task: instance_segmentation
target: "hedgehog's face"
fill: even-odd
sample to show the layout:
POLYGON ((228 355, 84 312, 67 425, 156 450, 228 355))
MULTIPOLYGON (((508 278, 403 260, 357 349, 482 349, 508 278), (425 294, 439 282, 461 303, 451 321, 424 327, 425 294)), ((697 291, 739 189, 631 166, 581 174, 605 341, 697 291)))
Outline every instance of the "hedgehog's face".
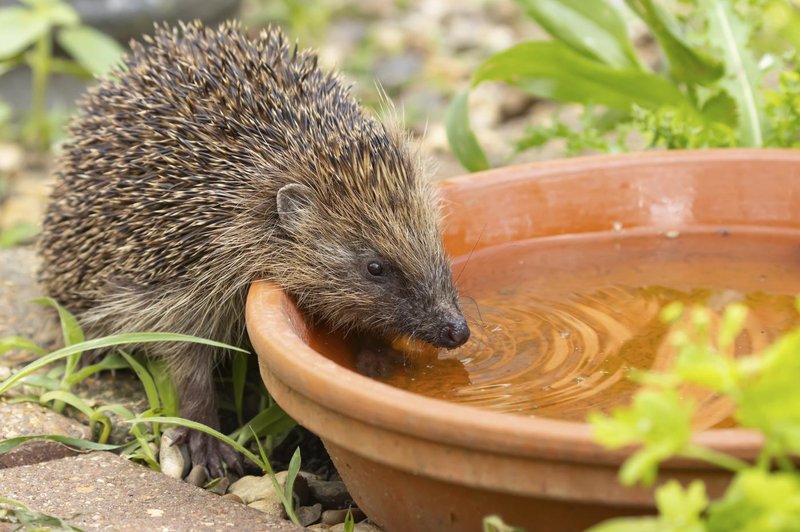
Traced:
POLYGON ((437 227, 436 210, 428 196, 420 189, 418 197, 404 198, 414 206, 409 209, 392 207, 372 198, 322 198, 303 185, 292 184, 280 189, 277 200, 280 226, 288 236, 288 244, 292 249, 291 269, 286 269, 284 286, 295 295, 303 309, 335 326, 386 336, 408 335, 439 347, 454 348, 466 342, 471 333, 460 308, 449 262, 443 250, 437 227))

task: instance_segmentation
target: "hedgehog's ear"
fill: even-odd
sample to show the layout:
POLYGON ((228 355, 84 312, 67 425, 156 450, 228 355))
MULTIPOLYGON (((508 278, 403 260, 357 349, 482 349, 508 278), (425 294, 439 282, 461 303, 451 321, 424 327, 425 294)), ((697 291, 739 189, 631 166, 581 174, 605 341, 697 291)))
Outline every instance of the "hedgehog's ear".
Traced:
POLYGON ((294 183, 283 186, 277 193, 277 210, 279 218, 279 222, 285 229, 290 230, 299 226, 304 222, 310 214, 313 207, 313 197, 311 189, 304 185, 294 183))

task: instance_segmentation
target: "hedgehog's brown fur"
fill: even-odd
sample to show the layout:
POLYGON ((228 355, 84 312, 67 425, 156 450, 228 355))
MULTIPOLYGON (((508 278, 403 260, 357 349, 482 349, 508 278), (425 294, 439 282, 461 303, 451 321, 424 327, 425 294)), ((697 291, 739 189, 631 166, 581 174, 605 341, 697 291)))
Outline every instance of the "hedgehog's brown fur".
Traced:
MULTIPOLYGON (((403 137, 365 114, 336 75, 320 71, 314 54, 290 46, 281 31, 270 28, 251 41, 236 24, 225 24, 215 31, 195 23, 177 28, 160 27, 141 44, 135 43, 122 68, 90 90, 70 128, 71 141, 65 146, 40 245, 43 266, 39 276, 47 291, 76 313, 89 330, 97 334, 137 331, 175 331, 241 345, 245 340, 243 304, 251 280, 265 277, 284 286, 310 315, 341 329, 383 335, 409 334, 440 345, 441 323, 463 323, 448 263, 438 235, 435 199, 403 137), (365 278, 362 264, 378 256, 390 272, 379 283, 365 278), (281 188, 293 183, 298 186, 284 195, 285 201, 277 199, 281 188)), ((211 379, 215 351, 195 344, 171 344, 148 348, 150 353, 168 360, 181 393, 183 415, 212 425, 217 423, 211 379)), ((210 467, 218 473, 220 462, 212 457, 210 467)))

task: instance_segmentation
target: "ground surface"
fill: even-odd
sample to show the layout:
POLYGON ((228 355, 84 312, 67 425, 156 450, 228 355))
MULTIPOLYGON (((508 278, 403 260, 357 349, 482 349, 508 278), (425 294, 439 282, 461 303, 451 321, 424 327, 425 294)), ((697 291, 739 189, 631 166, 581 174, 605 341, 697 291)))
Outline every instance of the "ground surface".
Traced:
POLYGON ((142 531, 147 530, 235 530, 239 531, 260 530, 288 531, 300 529, 282 519, 268 516, 259 511, 134 464, 111 453, 96 452, 90 454, 8 469, 0 470, 0 483, 2 494, 42 512, 64 518, 69 524, 88 530, 142 531))

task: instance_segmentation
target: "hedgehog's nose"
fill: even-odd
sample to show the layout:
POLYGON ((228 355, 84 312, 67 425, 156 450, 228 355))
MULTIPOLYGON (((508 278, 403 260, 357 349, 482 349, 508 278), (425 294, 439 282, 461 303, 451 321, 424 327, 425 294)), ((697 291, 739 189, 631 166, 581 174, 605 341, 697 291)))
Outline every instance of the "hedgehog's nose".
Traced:
POLYGON ((470 338, 470 330, 464 317, 459 315, 457 318, 454 318, 447 322, 442 328, 440 332, 440 341, 442 346, 450 349, 458 347, 464 344, 470 338))

